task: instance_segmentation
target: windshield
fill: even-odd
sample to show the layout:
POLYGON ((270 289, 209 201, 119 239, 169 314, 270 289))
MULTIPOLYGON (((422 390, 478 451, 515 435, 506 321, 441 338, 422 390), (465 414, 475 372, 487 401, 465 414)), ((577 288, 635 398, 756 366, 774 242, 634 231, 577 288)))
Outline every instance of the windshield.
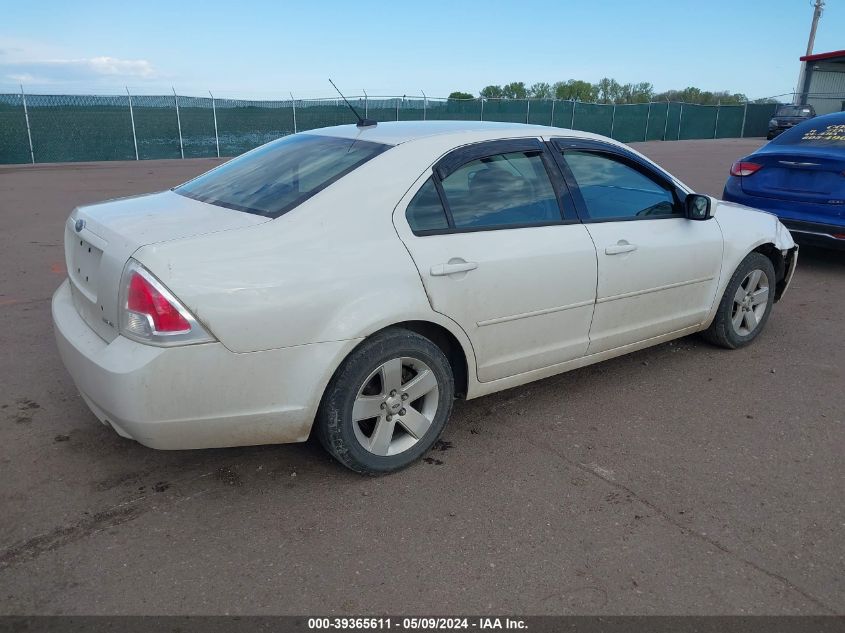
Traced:
POLYGON ((821 117, 808 120, 777 136, 770 144, 775 145, 786 145, 840 148, 845 150, 845 117, 837 116, 831 120, 827 117, 821 117), (826 123, 822 123, 820 119, 828 119, 826 123))
POLYGON ((232 160, 174 189, 176 193, 204 202, 245 212, 276 218, 295 207, 361 165, 391 147, 379 143, 319 135, 295 134, 269 143, 232 160))
POLYGON ((777 109, 776 116, 792 117, 807 116, 811 114, 811 108, 804 106, 782 106, 777 109))

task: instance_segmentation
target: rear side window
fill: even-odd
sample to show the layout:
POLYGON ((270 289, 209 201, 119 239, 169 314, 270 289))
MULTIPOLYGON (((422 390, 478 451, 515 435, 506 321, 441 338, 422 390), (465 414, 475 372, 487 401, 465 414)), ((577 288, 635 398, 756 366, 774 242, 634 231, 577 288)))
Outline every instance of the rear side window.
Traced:
POLYGON ((359 140, 316 135, 298 134, 279 139, 241 156, 174 189, 176 193, 208 203, 245 212, 276 218, 298 205, 391 146, 359 140))
POLYGON ((516 152, 495 155, 472 161, 459 168, 441 183, 455 228, 500 228, 558 222, 562 220, 557 198, 540 154, 535 152, 516 152))
POLYGON ((433 180, 429 178, 416 194, 406 209, 406 217, 413 232, 418 233, 448 229, 448 222, 446 214, 433 180))

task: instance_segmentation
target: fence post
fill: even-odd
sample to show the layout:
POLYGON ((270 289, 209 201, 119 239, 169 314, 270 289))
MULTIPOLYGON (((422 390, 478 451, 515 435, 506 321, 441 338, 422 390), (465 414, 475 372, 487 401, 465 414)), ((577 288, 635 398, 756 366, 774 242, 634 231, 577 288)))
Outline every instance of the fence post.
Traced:
POLYGON ((423 117, 424 122, 427 118, 427 98, 424 92, 425 91, 420 90, 423 95, 424 99, 423 116, 423 117))
POLYGON ((213 119, 214 123, 215 137, 217 157, 220 158, 220 149, 219 142, 218 127, 216 113, 216 106, 215 99, 210 90, 209 93, 212 99, 213 119))
POLYGON ((368 118, 368 94, 367 96, 366 90, 362 89, 364 93, 365 99, 365 119, 368 118))
POLYGON ((665 119, 664 124, 664 129, 662 137, 662 141, 666 141, 667 134, 668 130, 668 125, 670 105, 670 102, 667 97, 667 106, 665 119))
POLYGON ((179 108, 178 97, 176 94, 175 89, 176 88, 172 87, 173 94, 174 94, 176 110, 177 120, 177 124, 179 136, 180 148, 180 154, 182 159, 184 159, 184 153, 183 140, 182 136, 180 115, 179 108))
POLYGON ((296 113, 295 100, 292 92, 290 92, 292 109, 293 121, 293 130, 295 135, 297 132, 297 126, 296 113))
POLYGON ((397 96, 396 109, 396 121, 399 121, 399 115, 400 101, 398 97, 397 96))
POLYGON ((526 124, 530 123, 529 122, 530 110, 530 99, 526 99, 527 106, 526 113, 526 124))
POLYGON ((554 127, 554 115, 555 105, 556 99, 552 99, 551 113, 550 122, 550 126, 554 127))
POLYGON ((643 140, 644 142, 648 140, 648 131, 650 119, 650 116, 652 104, 650 101, 648 104, 647 114, 647 118, 645 127, 644 138, 643 140))
POLYGON ((682 123, 683 113, 684 103, 682 102, 680 106, 679 119, 677 136, 676 140, 680 140, 682 123))
POLYGON ((137 141, 133 107, 131 95, 128 89, 128 86, 125 86, 129 102, 129 107, 133 138, 134 148, 135 153, 136 161, 139 160, 139 155, 137 141))
POLYGON ((717 138, 718 126, 720 110, 720 100, 718 100, 717 104, 717 108, 714 129, 714 133, 713 138, 715 139, 717 138))
POLYGON ((614 129, 615 125, 616 105, 615 103, 613 104, 612 115, 610 134, 610 138, 613 138, 614 129))
POLYGON ((745 126, 746 128, 747 110, 748 102, 746 101, 744 105, 743 119, 740 138, 744 138, 745 126))
POLYGON ((30 126, 27 107, 26 100, 23 88, 21 83, 21 93, 27 131, 31 161, 32 164, 35 164, 33 146, 30 126))
POLYGON ((572 111, 571 116, 570 129, 575 129, 574 125, 575 119, 575 114, 576 104, 578 102, 574 99, 572 99, 572 111))
POLYGON ((481 104, 480 113, 480 120, 483 121, 483 115, 484 103, 485 99, 482 97, 480 97, 481 104))

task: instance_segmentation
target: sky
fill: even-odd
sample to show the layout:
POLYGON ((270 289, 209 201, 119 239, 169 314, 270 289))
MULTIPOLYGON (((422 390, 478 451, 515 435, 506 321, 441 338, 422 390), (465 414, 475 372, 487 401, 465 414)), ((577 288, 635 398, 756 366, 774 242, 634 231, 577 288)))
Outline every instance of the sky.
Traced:
MULTIPOLYGON (((445 96, 456 90, 477 94, 484 86, 515 81, 551 83, 572 78, 595 82, 606 76, 623 83, 647 81, 658 91, 688 87, 744 93, 751 99, 793 92, 798 77, 800 56, 805 53, 812 14, 811 0, 726 1, 722 0, 601 0, 513 1, 428 0, 418 1, 310 0, 286 1, 150 0, 90 2, 39 0, 6 4, 0 23, 0 92, 26 90, 35 93, 118 94, 127 87, 136 94, 161 94, 175 88, 179 94, 263 99, 331 97, 335 94, 327 80, 330 76, 347 94, 445 96)), ((828 0, 817 34, 815 52, 845 49, 845 0, 828 0)))

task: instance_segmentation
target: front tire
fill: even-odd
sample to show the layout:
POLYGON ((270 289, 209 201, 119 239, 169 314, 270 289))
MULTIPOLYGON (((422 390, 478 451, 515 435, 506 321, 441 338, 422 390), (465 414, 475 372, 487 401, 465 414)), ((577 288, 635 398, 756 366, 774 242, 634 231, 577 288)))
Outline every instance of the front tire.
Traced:
POLYGON ((361 474, 376 475, 398 470, 411 464, 431 448, 440 435, 451 413, 454 395, 454 379, 448 359, 439 347, 421 335, 401 328, 391 328, 369 338, 354 350, 337 371, 327 387, 316 420, 318 436, 325 449, 343 465, 361 474))
POLYGON ((761 253, 752 252, 743 259, 730 280, 717 310, 716 316, 708 329, 702 333, 707 340, 716 345, 730 349, 735 349, 749 344, 761 333, 770 315, 773 303, 776 284, 776 277, 774 267, 770 259, 761 253))

